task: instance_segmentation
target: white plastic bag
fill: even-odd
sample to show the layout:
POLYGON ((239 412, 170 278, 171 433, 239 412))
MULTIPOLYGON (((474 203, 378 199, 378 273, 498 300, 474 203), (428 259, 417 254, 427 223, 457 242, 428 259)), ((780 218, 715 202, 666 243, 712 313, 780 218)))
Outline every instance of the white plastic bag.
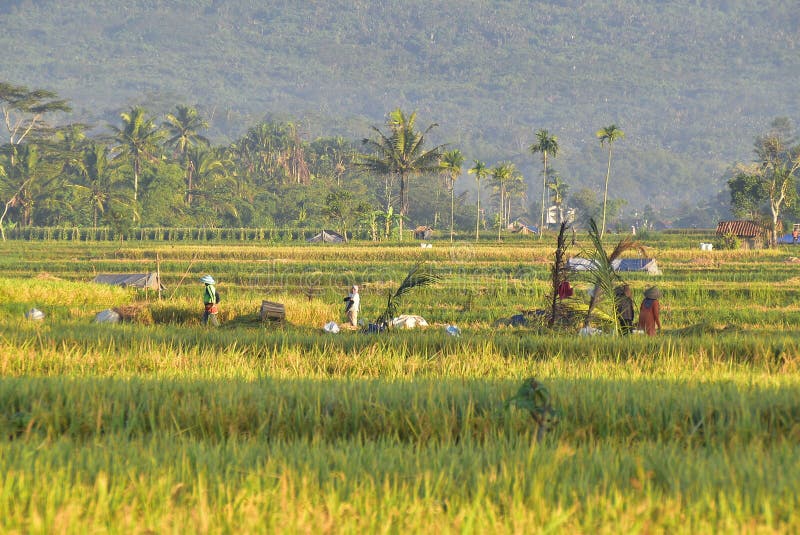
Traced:
POLYGON ((581 336, 592 336, 602 334, 602 330, 588 326, 581 328, 579 332, 580 337, 581 336))
POLYGON ((25 313, 25 318, 29 320, 44 320, 45 316, 44 312, 36 308, 34 308, 29 311, 25 313))
POLYGON ((333 334, 337 334, 341 331, 337 323, 333 321, 330 321, 323 326, 323 330, 327 333, 333 334))
POLYGON ((121 316, 115 311, 111 309, 106 309, 96 314, 95 318, 95 322, 102 323, 119 323, 121 320, 121 316))

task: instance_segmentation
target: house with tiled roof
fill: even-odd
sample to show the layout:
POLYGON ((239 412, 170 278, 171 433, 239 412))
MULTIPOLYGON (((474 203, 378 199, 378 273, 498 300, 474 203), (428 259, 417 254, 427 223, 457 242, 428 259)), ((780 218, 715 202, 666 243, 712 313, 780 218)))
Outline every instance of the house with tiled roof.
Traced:
POLYGON ((728 221, 720 221, 717 226, 716 235, 722 237, 732 235, 740 240, 743 248, 757 249, 762 247, 766 238, 766 231, 758 222, 750 220, 732 220, 728 221))

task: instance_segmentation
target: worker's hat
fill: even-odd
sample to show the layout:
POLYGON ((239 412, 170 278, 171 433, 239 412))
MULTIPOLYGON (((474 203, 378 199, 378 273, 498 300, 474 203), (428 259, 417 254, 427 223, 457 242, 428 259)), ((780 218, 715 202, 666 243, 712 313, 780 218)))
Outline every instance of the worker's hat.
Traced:
POLYGON ((215 281, 212 276, 208 275, 204 275, 200 280, 206 284, 215 284, 215 281))

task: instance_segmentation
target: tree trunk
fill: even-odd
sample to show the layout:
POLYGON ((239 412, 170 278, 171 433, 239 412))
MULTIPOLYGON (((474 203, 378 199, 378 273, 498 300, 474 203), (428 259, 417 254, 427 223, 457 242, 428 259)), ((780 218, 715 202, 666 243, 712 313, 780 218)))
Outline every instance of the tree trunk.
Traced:
POLYGON ((480 241, 479 240, 480 220, 480 182, 478 179, 477 184, 477 203, 476 226, 476 242, 480 241))
POLYGON ((401 180, 400 188, 401 200, 401 205, 399 223, 399 238, 401 242, 403 239, 404 223, 404 219, 408 212, 408 194, 407 189, 406 176, 401 174, 400 178, 401 180))
POLYGON ((602 225, 600 229, 600 239, 602 239, 605 231, 606 223, 607 196, 608 182, 609 182, 611 161, 612 155, 612 144, 609 140, 609 152, 607 172, 605 182, 603 202, 603 210, 602 225))
POLYGON ((193 165, 190 163, 187 167, 188 190, 187 195, 187 204, 191 207, 192 201, 193 179, 193 165))
POLYGON ((138 210, 137 206, 138 202, 138 190, 139 168, 139 162, 137 158, 135 158, 133 163, 134 179, 134 183, 133 216, 133 222, 136 223, 138 218, 138 210))
POLYGON ((451 190, 451 210, 450 233, 450 241, 453 242, 454 240, 454 187, 455 181, 451 180, 450 188, 451 190))
POLYGON ((545 201, 546 189, 547 167, 547 151, 544 151, 543 154, 543 189, 542 193, 541 214, 541 222, 539 232, 539 237, 541 238, 543 231, 545 227, 545 201))

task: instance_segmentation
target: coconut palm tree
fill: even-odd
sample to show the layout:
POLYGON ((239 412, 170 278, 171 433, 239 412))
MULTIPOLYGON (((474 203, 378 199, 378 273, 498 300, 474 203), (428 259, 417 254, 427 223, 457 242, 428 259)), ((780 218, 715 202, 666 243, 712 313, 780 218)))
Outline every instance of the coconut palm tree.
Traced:
POLYGON ((514 200, 519 200, 519 213, 526 213, 527 187, 523 176, 515 170, 510 180, 506 185, 506 214, 505 219, 508 225, 511 221, 513 213, 514 200))
POLYGON ((456 181, 462 172, 464 157, 460 150, 454 149, 441 154, 440 167, 447 175, 450 180, 449 188, 451 195, 451 210, 450 233, 450 241, 452 242, 454 238, 454 187, 456 181))
POLYGON ((500 208, 499 212, 498 241, 500 241, 500 233, 502 228, 507 224, 506 215, 506 193, 508 185, 514 177, 516 173, 516 169, 513 163, 507 162, 501 162, 491 169, 491 176, 499 195, 499 204, 500 208))
POLYGON ((221 149, 211 149, 199 146, 193 146, 187 151, 187 158, 195 173, 194 189, 189 192, 198 199, 197 209, 192 211, 207 225, 219 225, 221 219, 231 223, 235 223, 239 218, 239 212, 235 199, 238 187, 236 180, 231 171, 234 167, 232 159, 221 149))
POLYGON ((490 172, 485 163, 479 160, 473 160, 473 167, 468 170, 468 174, 474 174, 476 179, 477 189, 477 201, 476 230, 476 242, 479 241, 480 219, 480 208, 481 180, 490 175, 490 172))
POLYGON ((615 125, 611 124, 612 125, 602 128, 596 132, 596 137, 600 140, 601 146, 608 142, 608 164, 604 190, 602 223, 599 236, 602 239, 606 226, 607 193, 609 180, 613 147, 614 142, 624 137, 624 132, 615 125))
POLYGON ((147 159, 154 159, 157 154, 161 133, 154 124, 152 118, 148 118, 145 110, 137 106, 128 111, 121 114, 122 128, 112 125, 111 127, 119 144, 118 149, 121 155, 129 159, 133 168, 134 190, 133 202, 134 206, 134 222, 138 219, 136 204, 138 200, 139 179, 143 162, 147 159))
POLYGON ((162 125, 166 132, 167 138, 165 145, 173 149, 173 154, 186 169, 187 189, 186 201, 189 206, 192 202, 193 178, 195 171, 191 164, 191 160, 187 158, 189 148, 199 145, 208 146, 210 141, 199 133, 209 127, 208 122, 200 116, 196 109, 185 105, 179 105, 174 113, 166 113, 166 120, 162 125))
POLYGON ((546 129, 541 129, 536 132, 537 142, 531 145, 529 149, 532 154, 541 153, 543 165, 543 181, 541 211, 541 224, 539 234, 540 238, 545 227, 545 200, 547 187, 548 155, 554 158, 557 156, 559 148, 558 144, 557 137, 548 133, 546 129))
POLYGON ((94 142, 84 149, 80 156, 70 161, 65 168, 66 172, 76 177, 76 182, 72 185, 85 192, 92 209, 92 216, 93 226, 97 228, 99 215, 105 213, 112 198, 112 174, 109 156, 109 150, 106 145, 94 142))
POLYGON ((360 155, 359 166, 366 170, 383 175, 397 175, 400 179, 400 238, 402 241, 403 229, 403 222, 409 211, 408 191, 409 181, 411 177, 439 170, 439 158, 444 145, 439 145, 427 150, 423 148, 426 136, 437 124, 432 124, 420 132, 416 128, 416 111, 407 116, 400 108, 390 112, 386 125, 390 131, 385 134, 373 125, 371 128, 376 136, 374 139, 366 138, 362 141, 368 153, 360 155))
POLYGON ((558 212, 558 224, 563 223, 563 213, 562 209, 563 201, 569 189, 569 186, 563 182, 559 174, 554 173, 547 185, 549 190, 553 193, 553 200, 558 212))

